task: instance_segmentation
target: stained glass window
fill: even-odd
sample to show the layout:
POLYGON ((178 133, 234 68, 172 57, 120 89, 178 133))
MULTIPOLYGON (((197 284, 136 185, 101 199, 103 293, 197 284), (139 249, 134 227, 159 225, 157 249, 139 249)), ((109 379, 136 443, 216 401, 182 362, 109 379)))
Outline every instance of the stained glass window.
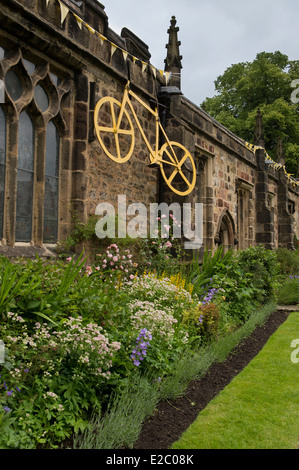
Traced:
POLYGON ((6 152, 6 125, 5 114, 0 106, 0 237, 3 238, 3 223, 4 203, 4 199, 5 177, 6 152))
POLYGON ((26 112, 22 112, 20 116, 19 123, 18 161, 17 170, 17 196, 16 219, 16 224, 15 241, 31 241, 32 229, 33 193, 34 160, 34 131, 32 122, 29 116, 26 112))
POLYGON ((47 126, 46 141, 45 177, 44 213, 44 242, 53 243, 57 241, 58 213, 58 194, 59 186, 58 188, 59 174, 59 134, 53 122, 51 120, 47 126))

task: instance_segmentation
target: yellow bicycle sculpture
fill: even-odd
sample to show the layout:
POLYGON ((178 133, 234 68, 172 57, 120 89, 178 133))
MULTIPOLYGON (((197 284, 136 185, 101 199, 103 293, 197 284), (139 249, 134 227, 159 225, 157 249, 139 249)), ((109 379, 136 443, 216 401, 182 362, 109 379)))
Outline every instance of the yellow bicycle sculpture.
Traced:
POLYGON ((150 154, 150 165, 159 165, 161 172, 166 183, 173 192, 182 196, 189 194, 194 188, 196 180, 196 170, 195 165, 190 153, 182 144, 169 140, 160 122, 157 106, 154 111, 130 89, 130 83, 128 80, 123 97, 122 102, 108 96, 99 100, 95 108, 94 117, 94 124, 97 137, 106 155, 114 161, 118 163, 124 163, 129 160, 133 152, 135 145, 135 135, 132 121, 126 107, 128 105, 150 154), (130 97, 135 99, 155 117, 156 126, 155 143, 155 148, 152 147, 144 132, 143 128, 131 102, 130 97), (164 134, 165 142, 159 150, 159 129, 164 134))

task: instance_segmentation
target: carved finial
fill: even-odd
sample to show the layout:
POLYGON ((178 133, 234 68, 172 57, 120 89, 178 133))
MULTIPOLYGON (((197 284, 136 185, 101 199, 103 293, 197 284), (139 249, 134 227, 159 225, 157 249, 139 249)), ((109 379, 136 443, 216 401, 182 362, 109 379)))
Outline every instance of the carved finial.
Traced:
POLYGON ((166 46, 167 50, 167 56, 165 60, 165 72, 171 72, 171 77, 168 85, 179 87, 177 88, 181 89, 181 72, 182 66, 181 61, 182 57, 180 54, 179 47, 181 43, 178 39, 178 34, 179 29, 176 25, 177 22, 175 16, 172 16, 170 23, 171 23, 169 30, 168 28, 169 40, 166 46))
POLYGON ((277 159, 276 158, 277 163, 281 163, 284 167, 285 163, 285 158, 283 142, 281 138, 280 138, 277 143, 276 153, 277 159))
POLYGON ((256 124, 254 136, 254 141, 255 145, 263 147, 265 147, 265 141, 264 137, 263 126, 262 115, 259 108, 258 109, 256 117, 256 124))

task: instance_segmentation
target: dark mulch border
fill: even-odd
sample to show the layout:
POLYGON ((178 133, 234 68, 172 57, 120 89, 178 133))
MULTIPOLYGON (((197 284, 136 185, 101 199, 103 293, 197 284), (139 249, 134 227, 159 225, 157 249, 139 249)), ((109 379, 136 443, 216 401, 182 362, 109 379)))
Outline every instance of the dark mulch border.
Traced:
POLYGON ((134 449, 168 449, 174 443, 196 418, 199 412, 204 409, 211 400, 223 389, 227 386, 236 375, 242 371, 245 367, 258 353, 263 347, 269 338, 276 330, 287 318, 290 312, 287 310, 278 310, 269 316, 263 326, 257 327, 251 335, 237 346, 224 362, 213 364, 205 375, 200 379, 192 381, 189 385, 183 397, 172 401, 161 401, 158 405, 152 416, 145 422, 138 440, 134 445, 134 449))

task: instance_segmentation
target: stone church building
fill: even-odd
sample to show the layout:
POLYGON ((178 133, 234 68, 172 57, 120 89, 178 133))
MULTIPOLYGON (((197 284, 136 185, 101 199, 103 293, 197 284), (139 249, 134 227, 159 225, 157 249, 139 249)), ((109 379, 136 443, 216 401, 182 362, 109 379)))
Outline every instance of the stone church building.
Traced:
MULTIPOLYGON (((72 210, 85 222, 101 201, 117 204, 118 195, 126 195, 128 204, 142 201, 146 206, 155 202, 203 203, 203 239, 205 248, 213 249, 219 245, 241 249, 260 243, 269 248, 286 247, 293 250, 295 240, 299 238, 299 185, 281 169, 270 164, 265 155, 262 116, 258 113, 251 143, 259 147, 253 151, 239 138, 188 99, 181 91, 182 60, 176 19, 171 17, 164 71, 158 70, 151 63, 148 45, 125 27, 119 36, 110 28, 104 5, 95 0, 0 0, 0 250, 2 254, 31 255, 36 252, 41 256, 59 240, 63 240, 70 233, 72 210), (113 128, 128 79, 130 88, 139 99, 130 100, 150 146, 163 145, 164 133, 157 136, 155 116, 150 111, 158 106, 160 123, 169 138, 187 148, 196 167, 191 167, 183 157, 186 182, 196 173, 195 186, 188 194, 172 191, 169 184, 177 175, 162 179, 160 165, 150 164, 148 147, 128 108, 124 115, 128 123, 118 135, 113 128), (102 141, 98 138, 94 117, 97 104, 104 97, 110 97, 98 128, 111 128, 102 141), (130 138, 134 140, 130 158, 123 162, 120 155, 130 138), (109 158, 109 152, 115 155, 115 159, 109 158)), ((277 149, 277 162, 284 164, 283 150, 280 144, 277 149)))

